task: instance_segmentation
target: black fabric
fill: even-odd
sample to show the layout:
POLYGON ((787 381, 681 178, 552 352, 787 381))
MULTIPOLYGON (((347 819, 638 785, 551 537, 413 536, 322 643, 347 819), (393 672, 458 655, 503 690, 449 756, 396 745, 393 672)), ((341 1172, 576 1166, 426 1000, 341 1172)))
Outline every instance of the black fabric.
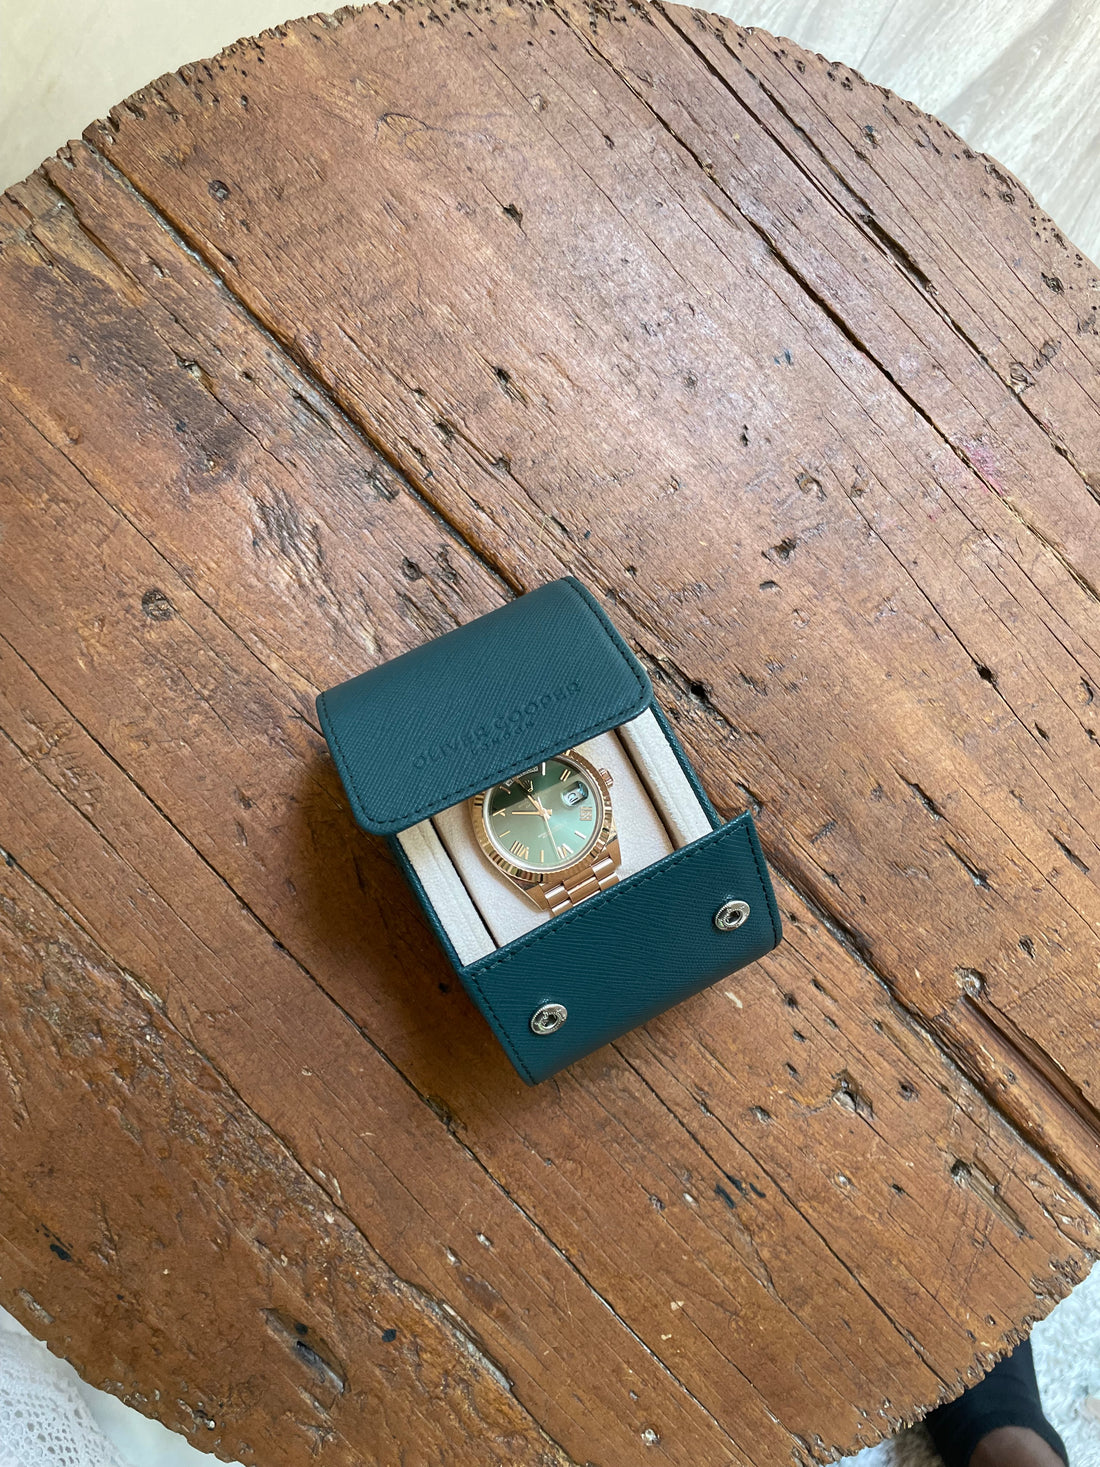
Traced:
POLYGON ((1068 1455, 1062 1439, 1043 1413, 1034 1366, 1030 1340, 1025 1340, 1009 1355, 1000 1360, 982 1380, 968 1389, 956 1400, 933 1410, 924 1420, 934 1444, 947 1467, 968 1467, 971 1455, 983 1437, 997 1428, 1014 1426, 1030 1428, 1046 1441, 1068 1467, 1068 1455))

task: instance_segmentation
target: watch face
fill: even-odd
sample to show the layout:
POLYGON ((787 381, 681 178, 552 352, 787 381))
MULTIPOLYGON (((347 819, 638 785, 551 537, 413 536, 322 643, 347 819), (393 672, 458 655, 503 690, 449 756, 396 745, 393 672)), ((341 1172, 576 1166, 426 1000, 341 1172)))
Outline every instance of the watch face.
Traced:
POLYGON ((506 862, 522 870, 540 873, 567 869, 578 862, 593 847, 602 829, 605 811, 602 791, 591 776, 565 754, 551 759, 489 790, 484 797, 481 816, 490 843, 506 862))

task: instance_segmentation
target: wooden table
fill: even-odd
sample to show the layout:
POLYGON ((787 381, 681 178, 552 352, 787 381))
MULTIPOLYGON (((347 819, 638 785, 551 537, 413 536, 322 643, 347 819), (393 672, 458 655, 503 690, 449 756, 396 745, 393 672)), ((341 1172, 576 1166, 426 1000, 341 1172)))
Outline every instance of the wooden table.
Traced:
POLYGON ((876 1440, 973 1377, 1068 1290, 1100 1243, 1099 925, 1100 921, 1100 278, 1009 175, 910 104, 788 44, 676 5, 399 5, 296 22, 149 86, 3 200, 0 269, 3 488, 0 590, 0 896, 2 927, 0 1301, 86 1376, 220 1454, 262 1464, 768 1464, 817 1459, 876 1440), (776 880, 787 936, 775 954, 535 1090, 524 1088, 446 965, 384 845, 355 829, 312 711, 315 692, 568 570, 594 587, 637 652, 723 813, 753 807, 776 880))

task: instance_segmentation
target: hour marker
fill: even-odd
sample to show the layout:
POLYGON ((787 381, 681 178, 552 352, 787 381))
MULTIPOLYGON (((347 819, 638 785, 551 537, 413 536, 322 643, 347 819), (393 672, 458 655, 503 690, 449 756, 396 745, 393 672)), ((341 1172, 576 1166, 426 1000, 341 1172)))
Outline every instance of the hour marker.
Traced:
POLYGON ((574 831, 575 836, 583 840, 584 836, 582 832, 578 831, 574 831))
POLYGON ((560 854, 565 855, 573 855, 573 849, 563 842, 559 847, 560 854))
POLYGON ((545 761, 540 764, 540 777, 545 777, 546 771, 546 765, 545 761))
POLYGON ((545 859, 545 853, 541 848, 539 851, 539 863, 544 865, 545 859))
POLYGON ((529 859, 529 847, 516 840, 511 847, 512 853, 522 860, 529 859))
POLYGON ((570 776, 572 772, 568 767, 564 767, 558 781, 563 782, 570 776))

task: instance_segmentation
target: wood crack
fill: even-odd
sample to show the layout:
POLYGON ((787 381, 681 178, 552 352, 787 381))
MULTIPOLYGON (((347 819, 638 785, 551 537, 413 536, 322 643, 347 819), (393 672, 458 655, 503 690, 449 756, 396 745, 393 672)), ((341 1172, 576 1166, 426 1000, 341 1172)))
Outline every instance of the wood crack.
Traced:
MULTIPOLYGON (((326 987, 292 951, 279 941, 264 921, 170 819, 151 797, 134 780, 44 681, 34 668, 27 664, 32 675, 49 691, 73 722, 134 787, 234 898, 242 910, 295 964, 301 974, 325 994, 326 999, 359 1036, 432 1114, 446 1132, 451 1141, 475 1166, 548 1248, 568 1267, 598 1304, 602 1306, 669 1379, 726 1436, 725 1428, 669 1366, 645 1341, 615 1307, 591 1282, 563 1248, 549 1235, 544 1227, 512 1194, 504 1183, 475 1151, 455 1132, 430 1096, 419 1090, 412 1080, 378 1045, 372 1037, 339 1002, 326 987)), ((298 1159, 289 1140, 264 1123, 288 1153, 325 1192, 336 1206, 343 1206, 342 1198, 324 1174, 312 1171, 298 1159)), ((60 897, 41 887, 44 896, 98 948, 98 941, 85 925, 81 917, 69 909, 60 897)), ((439 1304, 450 1318, 452 1326, 464 1329, 469 1343, 465 1353, 485 1349, 478 1341, 477 1332, 452 1313, 449 1305, 439 1304)), ((80 818, 95 831, 97 838, 104 839, 91 817, 74 804, 65 790, 55 785, 57 790, 80 818)), ((5 852, 6 863, 14 868, 39 890, 39 883, 21 866, 16 857, 5 852)), ((131 974, 126 974, 147 1001, 152 1001, 149 986, 131 974)), ((202 1059, 220 1076, 228 1089, 233 1089, 232 1083, 206 1055, 202 1059)), ((193 1036, 187 1035, 188 1042, 197 1050, 193 1036)), ((166 1013, 162 999, 155 1007, 166 1013)), ((504 1369, 497 1364, 496 1368, 506 1380, 504 1369)), ((18 650, 13 648, 13 653, 25 662, 18 650)), ((14 744, 6 729, 0 731, 14 744)), ((396 1279, 400 1277, 387 1262, 396 1279)))
MULTIPOLYGON (((934 1368, 919 1341, 897 1322, 867 1288, 864 1283, 778 1180, 774 1174, 747 1145, 743 1137, 732 1132, 721 1117, 715 1117, 718 1123, 738 1146, 744 1149, 759 1169, 811 1232, 816 1236, 828 1253, 851 1280, 856 1288, 889 1323, 891 1327, 919 1357, 922 1362, 944 1387, 948 1384, 934 1368)), ((680 1115, 672 1110, 634 1063, 624 1056, 625 1061, 641 1081, 705 1155, 721 1176, 725 1173, 705 1144, 680 1115)), ((898 1420, 890 1424, 896 1427, 910 1423, 898 1420)), ((720 1060, 712 1055, 713 1062, 720 1064, 720 1060)))
MULTIPOLYGON (((1043 434, 1052 449, 1070 465, 1093 498, 1100 498, 1096 487, 1063 443, 1058 440, 1050 426, 1031 407, 1018 390, 1011 378, 1003 375, 992 366, 966 330, 943 306, 933 284, 906 247, 894 238, 877 219, 871 206, 832 162, 813 138, 796 120, 774 90, 739 58, 720 30, 713 33, 728 56, 756 85, 796 134, 801 137, 849 196, 859 201, 867 211, 867 217, 845 210, 852 222, 864 227, 877 237, 901 269, 915 284, 944 321, 975 354, 1019 404, 1043 434)), ((810 182, 815 182, 795 156, 770 129, 769 134, 810 182)), ((752 116, 756 115, 700 51, 701 58, 752 116)), ((698 48, 688 35, 656 0, 657 6, 688 45, 698 52, 698 48)), ((987 159, 987 168, 1004 178, 993 161, 987 159)))
MULTIPOLYGON (((151 1003, 161 1025, 215 1080, 224 1098, 232 1103, 305 1180, 305 1185, 323 1194, 333 1213, 330 1224, 337 1223, 357 1238, 386 1272, 390 1292, 406 1298, 435 1321, 461 1354, 512 1398, 550 1449, 546 1467, 579 1467, 574 1458, 555 1441, 517 1397, 513 1382, 489 1353, 475 1330, 452 1306, 421 1285, 408 1280, 391 1267, 324 1180, 324 1175, 301 1160, 290 1141, 251 1108, 220 1066, 205 1053, 192 1034, 183 1034, 167 1014, 162 1004, 151 1003)), ((54 910, 81 935, 104 974, 114 974, 123 985, 131 987, 136 1005, 151 1004, 149 991, 115 963, 81 919, 47 889, 10 854, 4 853, 6 862, 50 910, 54 910)), ((268 1309, 268 1326, 291 1347, 287 1356, 294 1355, 340 1395, 345 1392, 347 1381, 345 1369, 324 1344, 302 1351, 303 1327, 287 1327, 281 1312, 268 1309)), ((249 1248, 260 1242, 240 1230, 236 1222, 225 1219, 249 1248)), ((204 1425, 215 1425, 200 1409, 183 1402, 187 1410, 198 1411, 204 1425)), ((312 1404, 327 1422, 330 1413, 315 1397, 312 1404)), ((325 1428, 329 1440, 336 1439, 335 1429, 325 1428)), ((83 954, 73 953, 79 963, 86 961, 83 954)))
MULTIPOLYGON (((1071 1191, 1100 1218, 1096 1188, 1089 1179, 1081 1176, 1047 1142, 1043 1134, 1021 1116, 1017 1108, 1006 1108, 1000 1085, 955 1032, 950 1011, 928 1017, 899 996, 892 980, 876 965, 870 947, 829 907, 825 898, 811 894, 790 871, 769 854, 768 858, 821 924, 883 990, 896 1013, 953 1065, 963 1080, 973 1086, 1031 1150, 1043 1159, 1071 1191)), ((1028 1077, 1028 1084, 1037 1084, 1056 1094, 1059 1102, 1100 1137, 1100 1115, 1064 1073, 1057 1084, 1051 1077, 1060 1073, 1043 1051, 998 1010, 994 1019, 988 1011, 992 1006, 983 998, 980 1004, 964 993, 960 998, 1018 1057, 1019 1071, 1028 1077)))
MULTIPOLYGON (((770 253, 851 344, 872 364, 965 466, 993 491, 1026 531, 1036 536, 1094 601, 1100 602, 1100 590, 1037 527, 997 490, 979 463, 951 438, 829 302, 814 287, 764 227, 746 215, 692 148, 624 75, 593 44, 593 49, 697 164, 703 174, 721 192, 735 212, 766 244, 770 253)), ((729 56, 762 91, 794 130, 798 132, 853 199, 858 200, 864 212, 840 211, 880 247, 958 337, 996 377, 1009 397, 1018 403, 1041 431, 1052 449, 1067 461, 1093 499, 1100 501, 1100 494, 1065 446, 1057 441, 1051 430, 1007 380, 994 371, 966 330, 945 310, 927 276, 907 251, 876 218, 872 206, 856 191, 789 114, 778 97, 739 59, 720 33, 716 36, 729 56)), ((830 207, 841 209, 797 157, 751 108, 658 0, 652 0, 673 29, 739 106, 777 145, 807 183, 816 189, 830 207)))
MULTIPOLYGON (((108 174, 140 203, 172 240, 215 285, 226 293, 251 326, 289 362, 356 438, 383 460, 410 496, 420 503, 451 539, 462 547, 497 583, 510 598, 520 589, 509 580, 506 570, 487 555, 484 549, 473 544, 422 484, 416 484, 385 443, 373 434, 351 406, 341 400, 339 392, 318 375, 307 356, 296 348, 291 340, 281 335, 275 325, 262 319, 241 295, 234 291, 227 278, 197 242, 192 243, 186 233, 186 225, 166 215, 137 183, 90 141, 85 138, 85 144, 108 174)), ((82 228, 78 209, 70 198, 70 206, 82 228)))

